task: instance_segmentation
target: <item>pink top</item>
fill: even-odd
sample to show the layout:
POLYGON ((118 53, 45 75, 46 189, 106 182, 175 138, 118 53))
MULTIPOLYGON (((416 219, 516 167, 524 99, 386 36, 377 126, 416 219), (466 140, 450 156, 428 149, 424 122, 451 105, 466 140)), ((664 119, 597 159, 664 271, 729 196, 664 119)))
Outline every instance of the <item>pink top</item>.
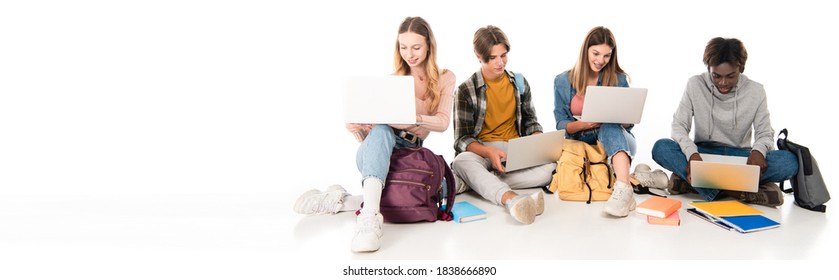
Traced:
POLYGON ((575 94, 570 103, 570 110, 572 115, 575 116, 581 116, 585 97, 577 94, 575 94))

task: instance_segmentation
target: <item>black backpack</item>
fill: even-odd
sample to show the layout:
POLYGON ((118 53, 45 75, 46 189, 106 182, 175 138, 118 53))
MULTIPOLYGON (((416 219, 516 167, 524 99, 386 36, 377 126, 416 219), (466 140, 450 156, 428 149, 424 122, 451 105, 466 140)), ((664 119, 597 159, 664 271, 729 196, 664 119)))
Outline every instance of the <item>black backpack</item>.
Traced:
POLYGON ((799 165, 797 174, 790 179, 792 189, 784 189, 784 181, 780 182, 780 188, 786 193, 794 192, 794 196, 795 204, 801 207, 812 211, 825 212, 826 208, 825 203, 831 199, 818 167, 817 161, 811 154, 808 148, 790 141, 786 138, 788 133, 787 129, 782 129, 778 136, 777 145, 779 150, 787 150, 797 157, 799 165))

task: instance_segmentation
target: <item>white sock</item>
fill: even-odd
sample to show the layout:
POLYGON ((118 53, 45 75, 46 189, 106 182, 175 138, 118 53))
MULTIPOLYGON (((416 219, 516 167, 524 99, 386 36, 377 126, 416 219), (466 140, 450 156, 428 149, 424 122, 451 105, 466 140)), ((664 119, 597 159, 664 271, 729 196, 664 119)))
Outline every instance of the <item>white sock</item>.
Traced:
POLYGON ((342 212, 355 211, 361 209, 361 205, 363 201, 363 197, 360 195, 349 195, 344 198, 344 203, 343 201, 342 208, 338 211, 342 212))
POLYGON ((361 214, 373 214, 379 212, 381 198, 383 186, 382 182, 378 179, 374 177, 369 177, 362 182, 363 190, 363 199, 364 205, 361 210, 361 214))

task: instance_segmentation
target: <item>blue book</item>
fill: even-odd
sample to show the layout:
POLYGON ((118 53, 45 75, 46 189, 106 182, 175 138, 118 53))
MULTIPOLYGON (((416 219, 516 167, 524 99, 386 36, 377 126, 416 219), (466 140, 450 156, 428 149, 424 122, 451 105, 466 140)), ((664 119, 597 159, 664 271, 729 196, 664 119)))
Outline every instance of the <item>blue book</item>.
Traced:
POLYGON ((455 203, 452 209, 453 216, 453 220, 459 223, 463 223, 475 221, 482 220, 486 219, 486 212, 483 210, 466 201, 460 201, 455 203))
POLYGON ((723 222, 729 225, 733 228, 739 232, 744 233, 752 232, 757 231, 779 227, 781 223, 779 223, 761 215, 749 215, 745 216, 723 217, 718 218, 723 222))

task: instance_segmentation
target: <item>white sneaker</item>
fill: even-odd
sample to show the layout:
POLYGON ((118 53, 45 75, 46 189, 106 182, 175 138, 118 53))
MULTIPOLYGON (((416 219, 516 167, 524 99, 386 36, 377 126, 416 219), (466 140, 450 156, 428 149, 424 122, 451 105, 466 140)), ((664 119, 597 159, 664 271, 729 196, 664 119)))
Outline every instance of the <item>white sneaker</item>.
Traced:
POLYGON ((664 190, 668 188, 669 179, 667 175, 663 170, 657 169, 655 171, 647 172, 639 172, 636 168, 636 172, 634 175, 635 179, 639 181, 641 185, 645 187, 664 190))
POLYGON ((609 199, 606 203, 603 210, 608 214, 619 217, 626 217, 630 211, 634 210, 636 206, 636 202, 634 199, 633 188, 627 184, 620 181, 615 183, 613 192, 609 199))
POLYGON ((506 206, 510 214, 519 222, 525 224, 531 224, 535 221, 536 209, 536 204, 530 195, 518 195, 509 201, 506 206))
POLYGON ((360 214, 357 218, 356 231, 351 244, 351 250, 354 252, 370 252, 377 251, 380 247, 380 238, 383 234, 382 230, 383 216, 377 212, 373 214, 360 214))
POLYGON ((454 176, 455 180, 456 190, 456 194, 460 194, 470 190, 470 187, 465 184, 465 182, 456 175, 454 176))
POLYGON ((333 185, 328 187, 326 191, 322 192, 319 190, 310 190, 302 194, 297 200, 294 206, 294 211, 300 214, 304 214, 308 215, 313 214, 323 214, 327 213, 334 214, 340 211, 343 205, 344 199, 348 194, 342 186, 338 185, 333 185))
POLYGON ((545 206, 544 200, 544 196, 543 191, 540 190, 530 195, 531 199, 535 202, 535 215, 541 215, 544 211, 544 204, 545 206))
POLYGON ((635 177, 636 172, 637 173, 644 172, 650 172, 653 170, 647 164, 641 163, 637 165, 636 166, 633 172, 633 173, 630 174, 630 176, 635 177))

